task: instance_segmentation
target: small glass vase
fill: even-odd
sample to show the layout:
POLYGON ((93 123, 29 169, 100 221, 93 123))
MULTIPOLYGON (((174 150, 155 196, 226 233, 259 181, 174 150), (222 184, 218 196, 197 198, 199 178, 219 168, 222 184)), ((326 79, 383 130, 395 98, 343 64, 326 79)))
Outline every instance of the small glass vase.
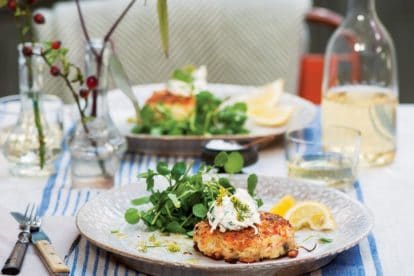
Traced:
POLYGON ((54 170, 53 162, 61 151, 62 131, 61 126, 49 121, 44 111, 43 79, 46 67, 45 63, 39 55, 41 52, 41 44, 26 43, 18 45, 19 59, 18 58, 19 69, 20 110, 16 124, 11 128, 3 147, 3 154, 11 165, 9 170, 13 175, 20 176, 46 176, 52 174, 54 170), (24 46, 30 47, 33 52, 33 56, 24 56, 22 52, 24 46))
POLYGON ((102 40, 93 40, 91 43, 86 45, 86 52, 85 59, 87 76, 96 76, 98 80, 98 85, 96 89, 92 91, 86 100, 87 107, 85 111, 86 118, 84 120, 80 119, 77 124, 74 132, 69 142, 69 147, 71 155, 71 164, 72 188, 78 188, 89 187, 105 189, 113 187, 114 183, 114 176, 119 166, 120 161, 127 148, 126 140, 117 129, 110 116, 108 108, 107 92, 108 88, 108 68, 111 55, 110 49, 106 47, 103 53, 100 64, 97 59, 95 53, 100 53, 103 46, 102 40))
POLYGON ((338 125, 356 129, 361 132, 360 162, 362 166, 379 166, 391 163, 394 159, 396 151, 396 111, 398 103, 398 84, 396 55, 392 39, 378 17, 375 8, 375 0, 348 0, 348 10, 343 22, 331 37, 326 50, 322 91, 323 89, 322 110, 322 123, 323 129, 338 125))

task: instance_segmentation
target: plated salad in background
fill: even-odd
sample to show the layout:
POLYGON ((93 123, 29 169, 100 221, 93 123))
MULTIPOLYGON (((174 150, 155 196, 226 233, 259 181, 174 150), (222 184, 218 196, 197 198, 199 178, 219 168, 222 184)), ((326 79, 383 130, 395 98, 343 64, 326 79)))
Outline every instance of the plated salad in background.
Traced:
POLYGON ((283 81, 279 80, 256 90, 250 95, 240 95, 240 97, 234 97, 220 98, 220 91, 207 91, 207 70, 204 66, 197 68, 189 66, 173 71, 171 78, 167 83, 165 89, 153 92, 141 109, 139 120, 130 120, 134 125, 131 131, 136 134, 165 135, 196 135, 200 136, 249 134, 250 130, 246 123, 250 120, 257 125, 268 127, 278 127, 287 123, 293 111, 292 106, 283 106, 279 104, 283 89, 283 81))

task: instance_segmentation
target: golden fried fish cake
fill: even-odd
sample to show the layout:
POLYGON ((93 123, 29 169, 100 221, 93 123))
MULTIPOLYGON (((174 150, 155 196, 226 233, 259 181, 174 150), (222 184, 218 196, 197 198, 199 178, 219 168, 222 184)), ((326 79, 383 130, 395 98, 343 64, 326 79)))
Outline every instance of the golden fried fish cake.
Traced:
POLYGON ((194 112, 195 108, 196 101, 194 96, 184 96, 176 95, 172 93, 167 90, 161 90, 159 91, 155 91, 152 95, 147 101, 146 104, 150 106, 154 106, 158 104, 161 104, 170 110, 172 115, 174 119, 179 120, 184 119, 188 117, 194 112))
POLYGON ((239 231, 231 231, 221 232, 217 229, 212 232, 208 221, 202 221, 196 224, 193 239, 195 248, 205 255, 217 260, 223 259, 228 262, 239 262, 250 263, 260 261, 266 259, 274 259, 286 255, 290 251, 296 250, 296 246, 294 238, 294 230, 287 220, 277 215, 266 212, 260 212, 261 224, 257 225, 258 233, 255 235, 255 230, 251 227, 243 229, 239 231))

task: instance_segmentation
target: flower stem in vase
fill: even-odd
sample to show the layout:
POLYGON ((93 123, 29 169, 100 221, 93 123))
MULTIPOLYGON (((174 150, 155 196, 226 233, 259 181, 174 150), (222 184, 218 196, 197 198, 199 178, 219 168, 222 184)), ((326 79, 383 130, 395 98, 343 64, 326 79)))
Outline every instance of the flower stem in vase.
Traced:
MULTIPOLYGON (((39 147, 39 163, 40 169, 43 169, 45 162, 45 155, 46 151, 45 146, 45 140, 42 123, 41 118, 39 103, 39 97, 38 93, 32 91, 31 95, 33 107, 34 117, 34 121, 37 131, 38 135, 39 147)), ((33 73, 32 62, 31 57, 25 57, 26 65, 27 65, 28 81, 28 86, 30 90, 33 86, 33 73)))

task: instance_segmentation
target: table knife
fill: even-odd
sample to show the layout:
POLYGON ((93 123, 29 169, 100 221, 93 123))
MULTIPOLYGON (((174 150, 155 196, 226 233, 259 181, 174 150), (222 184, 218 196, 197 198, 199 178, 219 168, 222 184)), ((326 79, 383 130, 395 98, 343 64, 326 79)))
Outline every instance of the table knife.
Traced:
MULTIPOLYGON (((52 275, 68 275, 70 271, 69 268, 59 256, 54 248, 51 243, 50 240, 44 231, 40 227, 38 230, 31 233, 31 239, 32 245, 33 243, 40 254, 41 258, 44 263, 46 267, 52 275)), ((24 218, 22 214, 15 212, 11 212, 11 214, 20 224, 24 218)))

